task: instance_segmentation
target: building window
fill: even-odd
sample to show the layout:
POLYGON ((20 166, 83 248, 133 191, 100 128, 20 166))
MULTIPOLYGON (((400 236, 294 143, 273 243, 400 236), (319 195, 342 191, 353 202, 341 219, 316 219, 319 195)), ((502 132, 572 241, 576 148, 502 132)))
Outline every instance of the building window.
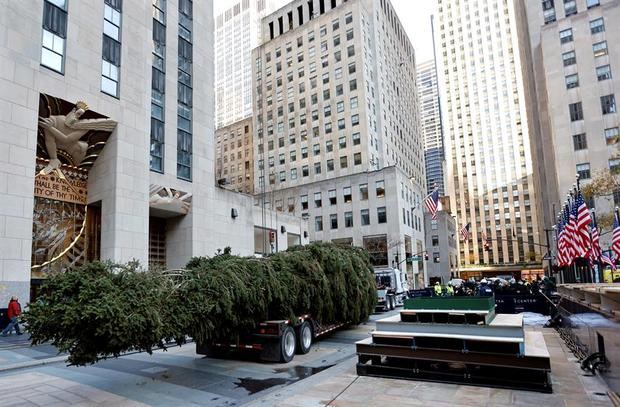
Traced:
POLYGON ((328 192, 328 196, 330 204, 331 205, 336 205, 337 203, 337 194, 335 189, 333 190, 329 190, 328 192))
POLYGON ((360 196, 360 200, 367 200, 368 198, 368 184, 360 184, 359 187, 360 196))
POLYGON ((302 195, 300 198, 300 199, 302 210, 307 210, 308 208, 308 196, 306 195, 302 195))
POLYGON ((381 181, 376 181, 376 196, 377 198, 381 198, 385 197, 385 187, 384 180, 379 180, 381 181))
POLYGON ((314 166, 315 175, 317 175, 321 174, 321 163, 315 163, 314 166))
POLYGON ((118 97, 118 91, 120 59, 120 52, 121 2, 112 0, 106 0, 106 4, 104 4, 104 25, 103 48, 104 57, 102 63, 101 91, 115 97, 118 97))
POLYGON ((318 208, 322 207, 322 199, 321 192, 316 192, 315 194, 314 192, 314 197, 315 207, 318 208))
POLYGON ((564 4, 565 14, 566 17, 577 13, 577 9, 576 2, 575 0, 564 0, 564 4))
POLYGON ((322 216, 316 216, 315 219, 315 231, 322 231, 323 229, 323 220, 322 216))
POLYGON ((595 57, 598 57, 603 56, 608 54, 607 43, 606 41, 602 41, 597 43, 593 44, 593 52, 595 57))
POLYGON ((330 214, 330 228, 333 229, 337 229, 338 227, 338 221, 337 214, 330 214))
POLYGON ((610 65, 603 65, 605 66, 598 67, 596 68, 596 72, 598 80, 599 81, 601 81, 611 79, 612 75, 611 74, 610 65))
POLYGON ((566 88, 568 89, 575 88, 579 86, 579 81, 578 74, 573 74, 565 77, 566 88))
POLYGON ((599 6, 600 4, 600 0, 586 0, 586 4, 588 9, 594 7, 599 6))
POLYGON ((591 34, 595 34, 597 33, 604 32, 605 31, 605 27, 603 17, 590 21, 590 26, 591 34))
POLYGON ((347 156, 341 156, 340 159, 340 168, 343 169, 348 167, 348 161, 347 156))
POLYGON ((561 44, 562 44, 574 41, 573 40, 573 35, 572 30, 571 28, 564 30, 563 30, 559 32, 560 40, 561 44))
POLYGON ((353 145, 359 145, 361 142, 360 133, 353 133, 352 137, 353 143, 353 145))
POLYGON ((387 223, 387 220, 386 207, 378 207, 377 210, 377 216, 378 222, 379 224, 386 223, 387 223))
POLYGON ((359 123, 359 115, 357 114, 351 116, 351 120, 352 126, 357 126, 359 123))
POLYGON ((353 213, 351 212, 346 212, 344 213, 345 223, 345 227, 350 228, 348 227, 353 227, 353 213))
POLYGON ((590 165, 591 164, 587 163, 576 164, 576 169, 577 173, 582 180, 591 178, 590 177, 590 165))
POLYGON ((290 170, 291 176, 291 180, 296 180, 297 178, 297 168, 293 168, 290 170))
POLYGON ((439 239, 438 235, 432 235, 432 246, 438 246, 439 244, 439 239))
POLYGON ((65 44, 67 25, 67 12, 66 1, 62 0, 43 1, 44 7, 43 12, 41 62, 42 65, 62 74, 64 71, 64 60, 65 44))
POLYGON ((574 121, 583 120, 584 116, 583 118, 582 103, 578 102, 576 103, 569 104, 569 112, 571 121, 574 121))
POLYGON ((334 161, 333 159, 329 159, 328 161, 327 159, 326 165, 327 171, 330 172, 334 170, 334 161))
POLYGON ((192 108, 193 104, 192 73, 193 54, 192 35, 193 25, 192 21, 193 13, 193 4, 191 0, 179 0, 178 6, 179 16, 179 21, 178 28, 179 32, 178 41, 178 75, 177 98, 178 104, 177 109, 178 113, 177 120, 177 177, 184 180, 191 181, 192 177, 192 108))
POLYGON ((566 66, 574 65, 576 62, 576 55, 574 51, 570 51, 562 54, 563 61, 563 65, 566 66))
POLYGON ((587 145, 586 136, 584 132, 583 134, 579 134, 573 135, 574 150, 576 151, 586 149, 587 145))
POLYGON ((333 142, 331 140, 327 140, 329 141, 326 141, 326 152, 332 152, 333 150, 333 142))
POLYGON ((358 106, 358 98, 356 97, 351 97, 350 100, 350 106, 351 110, 356 109, 358 106))
POLYGON ((555 21, 556 19, 554 4, 554 0, 543 0, 542 3, 543 12, 544 20, 544 24, 547 24, 555 21))
POLYGON ((339 148, 344 149, 342 148, 346 148, 346 136, 343 136, 339 138, 339 148))
POLYGON ((354 165, 361 165, 362 163, 361 153, 357 152, 359 153, 354 153, 354 165))
POLYGON ((350 12, 345 15, 345 24, 348 24, 352 23, 352 13, 350 12))
POLYGON ((608 128, 604 130, 604 133, 607 145, 611 145, 616 144, 619 140, 620 142, 620 130, 617 126, 612 128, 608 128))
POLYGON ((344 187, 343 190, 343 194, 344 202, 346 203, 350 203, 352 202, 352 198, 351 187, 344 187))
POLYGON ((370 223, 369 209, 363 209, 360 211, 361 219, 361 224, 362 226, 369 225, 370 223))
POLYGON ((610 172, 613 174, 618 174, 620 171, 620 158, 612 158, 614 159, 609 159, 608 161, 610 172))
MULTIPOLYGON (((150 170, 164 173, 165 117, 164 105, 165 97, 165 64, 166 50, 165 1, 163 0, 153 4, 153 30, 152 34, 153 46, 153 51, 152 53, 153 59, 151 89, 151 119, 150 142, 150 170)), ((224 162, 227 162, 227 156, 224 156, 224 162)))
POLYGON ((603 96, 600 98, 601 102, 602 114, 608 114, 615 113, 617 112, 617 108, 614 94, 603 96))

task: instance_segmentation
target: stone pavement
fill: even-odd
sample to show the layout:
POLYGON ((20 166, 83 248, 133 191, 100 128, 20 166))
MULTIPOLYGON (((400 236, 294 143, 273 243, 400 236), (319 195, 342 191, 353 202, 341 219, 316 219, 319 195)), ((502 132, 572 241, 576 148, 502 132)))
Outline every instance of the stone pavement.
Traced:
MULTIPOLYGON (((583 376, 576 360, 565 346, 555 331, 550 329, 543 329, 544 337, 551 356, 553 389, 552 394, 461 385, 357 376, 355 372, 356 357, 305 380, 269 394, 246 405, 252 407, 267 406, 298 407, 331 406, 335 407, 388 406, 504 406, 599 407, 612 405, 606 394, 607 387, 596 377, 583 376)), ((525 329, 542 329, 529 327, 525 329)))

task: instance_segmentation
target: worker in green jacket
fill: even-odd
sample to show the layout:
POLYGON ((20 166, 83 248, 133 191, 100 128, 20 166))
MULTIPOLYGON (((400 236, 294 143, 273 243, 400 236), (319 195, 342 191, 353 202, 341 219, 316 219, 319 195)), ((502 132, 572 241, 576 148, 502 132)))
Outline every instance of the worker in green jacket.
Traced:
POLYGON ((449 282, 447 288, 447 295, 450 296, 454 296, 454 289, 451 282, 449 282))

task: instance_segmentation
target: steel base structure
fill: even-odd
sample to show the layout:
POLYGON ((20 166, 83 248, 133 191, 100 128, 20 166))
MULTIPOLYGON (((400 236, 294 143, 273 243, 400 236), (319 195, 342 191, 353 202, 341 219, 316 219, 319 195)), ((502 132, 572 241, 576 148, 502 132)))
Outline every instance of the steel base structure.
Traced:
POLYGON ((550 374, 547 370, 542 370, 479 365, 469 363, 432 361, 413 359, 406 359, 360 355, 360 360, 357 365, 357 374, 361 376, 368 376, 401 379, 417 380, 446 383, 502 388, 552 393, 550 374))

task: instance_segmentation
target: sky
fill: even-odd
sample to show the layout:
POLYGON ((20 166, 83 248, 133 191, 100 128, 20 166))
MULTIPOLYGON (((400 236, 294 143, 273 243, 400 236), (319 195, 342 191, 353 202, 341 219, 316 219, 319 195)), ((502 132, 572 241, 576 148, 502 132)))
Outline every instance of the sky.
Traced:
MULTIPOLYGON (((390 0, 414 47, 416 54, 416 62, 421 63, 433 58, 432 38, 431 31, 430 16, 436 12, 436 0, 390 0)), ((227 8, 235 4, 239 0, 214 0, 214 14, 216 15, 227 8)), ((291 1, 289 0, 273 0, 276 7, 277 8, 291 1)))

